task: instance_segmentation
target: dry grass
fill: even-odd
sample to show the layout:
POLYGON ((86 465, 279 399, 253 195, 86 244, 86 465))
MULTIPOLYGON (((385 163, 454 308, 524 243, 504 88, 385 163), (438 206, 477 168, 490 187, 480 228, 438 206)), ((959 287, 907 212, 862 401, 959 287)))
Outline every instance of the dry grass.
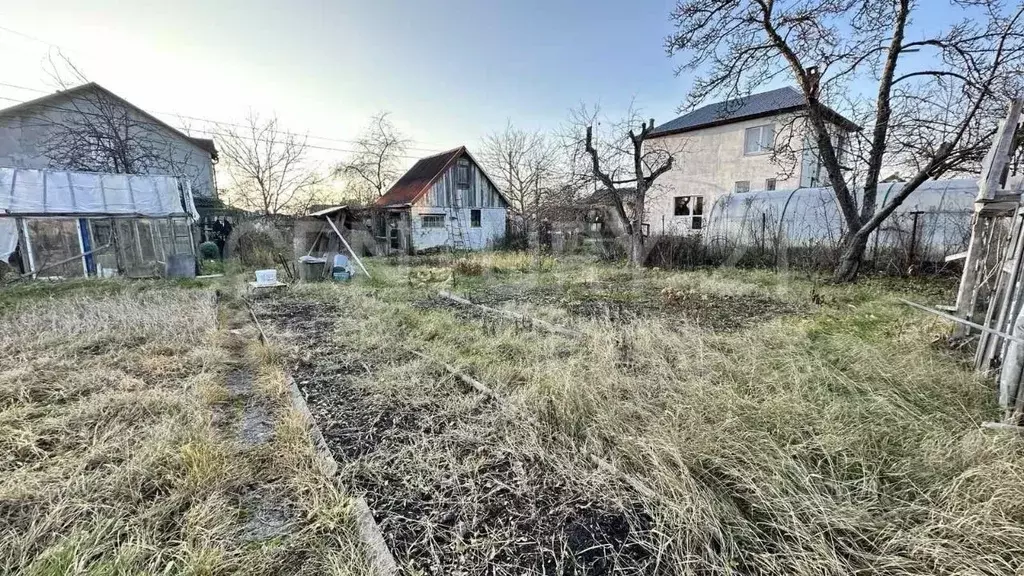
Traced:
MULTIPOLYGON (((637 532, 654 562, 643 568, 681 574, 1011 574, 1024 572, 1024 446, 1019 438, 982 431, 979 422, 997 417, 993 391, 956 358, 933 343, 947 328, 934 320, 910 313, 893 299, 893 293, 923 287, 871 281, 856 287, 827 287, 808 279, 782 279, 741 271, 637 274, 582 264, 560 270, 538 284, 609 280, 656 290, 668 286, 700 294, 769 295, 794 302, 820 301, 808 314, 779 318, 727 334, 680 328, 657 320, 612 323, 569 318, 553 309, 547 312, 586 334, 581 342, 486 321, 466 321, 444 310, 419 310, 409 305, 437 287, 409 287, 399 272, 376 268, 373 284, 303 288, 300 295, 346 302, 336 328, 348 354, 370 361, 373 373, 355 378, 382 398, 406 398, 431 418, 470 422, 451 434, 474 433, 482 454, 510 454, 570 480, 571 493, 595 501, 620 503, 638 528, 650 517, 650 529, 637 532), (454 364, 497 390, 508 402, 501 411, 484 415, 435 367, 394 353, 397 344, 414 347, 454 364), (594 468, 585 455, 596 454, 654 492, 642 499, 622 476, 594 468), (628 512, 630 504, 640 502, 643 513, 628 512)), ((381 480, 414 483, 409 493, 444 485, 445 478, 472 476, 472 462, 462 459, 460 472, 450 461, 457 437, 439 441, 420 429, 386 462, 358 459, 350 474, 381 474, 381 480)), ((502 550, 502 525, 498 519, 476 540, 458 542, 468 552, 502 550)), ((481 504, 472 492, 440 494, 457 514, 481 504)), ((448 535, 416 543, 423 555, 450 543, 448 535)), ((437 517, 426 534, 441 535, 451 519, 437 517)), ((484 275, 479 285, 504 281, 484 275)), ((626 563, 606 573, 628 573, 626 563)))
POLYGON ((38 575, 75 574, 190 574, 359 573, 360 559, 347 513, 348 501, 315 466, 303 423, 287 411, 279 383, 259 387, 280 406, 279 431, 270 447, 251 453, 241 451, 232 436, 214 424, 214 413, 228 398, 223 376, 237 362, 225 346, 225 333, 218 329, 216 304, 212 292, 105 284, 97 288, 59 290, 59 296, 7 300, 0 328, 0 573, 38 575), (247 543, 243 528, 247 512, 240 498, 249 487, 273 481, 283 482, 302 513, 291 534, 271 541, 247 543))

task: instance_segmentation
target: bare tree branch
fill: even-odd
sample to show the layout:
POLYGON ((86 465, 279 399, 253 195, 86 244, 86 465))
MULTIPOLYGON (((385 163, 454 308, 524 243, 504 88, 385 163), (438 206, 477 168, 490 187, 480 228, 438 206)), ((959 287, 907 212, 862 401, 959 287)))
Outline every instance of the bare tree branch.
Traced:
POLYGON ((281 129, 277 117, 273 116, 265 120, 250 110, 243 128, 227 125, 220 127, 224 137, 219 142, 225 161, 225 168, 232 182, 227 194, 232 202, 242 207, 266 215, 285 213, 301 213, 307 211, 311 205, 321 201, 323 193, 320 186, 324 182, 314 167, 307 163, 307 142, 305 137, 298 137, 281 129))
POLYGON ((864 2, 849 0, 678 0, 670 18, 677 29, 665 42, 669 54, 686 58, 678 69, 699 74, 685 106, 694 106, 713 96, 738 97, 785 75, 793 80, 805 96, 807 131, 833 189, 846 226, 842 257, 835 274, 837 281, 855 279, 869 236, 923 181, 943 175, 975 170, 992 138, 993 128, 1005 111, 1005 98, 1021 94, 1024 63, 1024 4, 1008 6, 999 0, 954 0, 949 10, 961 10, 961 19, 944 28, 912 28, 915 14, 927 8, 925 4, 907 0, 864 2), (864 134, 854 134, 848 150, 837 150, 830 109, 837 110, 865 125, 864 134), (879 181, 883 168, 913 171, 900 193, 878 206, 879 181), (855 88, 873 83, 875 92, 868 96, 855 88), (905 58, 912 52, 927 52, 927 58, 905 58))
POLYGON ((334 169, 335 175, 340 176, 346 180, 347 194, 360 201, 370 203, 386 193, 389 188, 402 174, 402 158, 405 154, 409 143, 388 118, 389 112, 381 112, 373 116, 365 131, 359 136, 354 145, 354 151, 348 159, 338 164, 334 169))

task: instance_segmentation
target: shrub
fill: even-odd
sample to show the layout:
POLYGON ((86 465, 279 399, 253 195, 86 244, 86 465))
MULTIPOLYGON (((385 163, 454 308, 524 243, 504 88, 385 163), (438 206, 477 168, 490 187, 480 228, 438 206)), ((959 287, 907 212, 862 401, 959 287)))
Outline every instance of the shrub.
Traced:
POLYGON ((276 256, 280 254, 290 254, 290 249, 285 242, 280 233, 271 226, 261 222, 245 222, 235 227, 228 241, 227 250, 227 256, 236 257, 245 268, 261 268, 274 266, 276 262, 276 256))
POLYGON ((494 242, 493 249, 497 251, 524 251, 529 249, 529 237, 527 231, 522 229, 509 230, 506 235, 494 242))
POLYGON ((687 268, 699 266, 706 263, 706 255, 700 236, 680 236, 667 235, 651 237, 647 242, 648 250, 645 261, 645 265, 663 268, 687 268))
POLYGON ((479 276, 483 274, 484 266, 481 262, 466 259, 462 259, 455 262, 453 267, 455 272, 461 275, 470 276, 479 276))
POLYGON ((221 255, 220 250, 216 243, 209 241, 199 244, 199 251, 203 260, 210 260, 219 259, 221 255))
POLYGON ((225 273, 226 266, 224 261, 216 259, 205 259, 200 262, 200 267, 201 273, 205 275, 214 274, 221 274, 225 273))

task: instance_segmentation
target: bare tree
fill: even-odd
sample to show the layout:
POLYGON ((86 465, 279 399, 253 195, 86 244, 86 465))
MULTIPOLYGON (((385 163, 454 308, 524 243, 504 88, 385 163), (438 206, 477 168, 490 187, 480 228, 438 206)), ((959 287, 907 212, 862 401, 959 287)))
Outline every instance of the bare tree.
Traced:
POLYGON ((228 190, 230 200, 244 208, 266 215, 285 213, 302 213, 319 200, 322 179, 314 167, 307 162, 307 139, 281 129, 276 115, 266 119, 250 111, 243 128, 227 125, 219 127, 223 137, 219 142, 227 173, 233 183, 228 190))
POLYGON ((345 179, 349 194, 362 201, 371 202, 386 193, 390 187, 402 174, 402 160, 406 152, 409 142, 388 118, 389 112, 380 112, 373 116, 369 124, 355 142, 354 150, 348 160, 340 163, 335 167, 335 174, 345 179))
POLYGON ((644 246, 644 223, 647 195, 658 178, 673 168, 674 160, 673 151, 667 149, 662 142, 648 139, 654 128, 654 119, 643 121, 631 106, 624 120, 612 123, 607 138, 595 137, 594 127, 600 115, 599 109, 583 106, 571 114, 570 131, 577 165, 582 161, 593 178, 608 191, 619 217, 628 224, 630 239, 629 261, 634 266, 641 266, 645 257, 644 246), (627 201, 631 201, 632 211, 628 214, 626 208, 627 201))
POLYGON ((200 171, 191 147, 180 145, 181 135, 165 124, 139 111, 133 106, 97 85, 89 83, 87 76, 69 60, 58 52, 55 58, 51 55, 47 72, 59 89, 68 92, 67 97, 34 107, 31 122, 45 130, 39 146, 41 155, 48 158, 51 168, 78 171, 135 174, 166 174, 189 179, 194 189, 199 190, 200 171))
POLYGON ((833 277, 838 281, 855 280, 871 233, 927 179, 974 169, 985 153, 1008 98, 1020 94, 1024 53, 1024 6, 1018 5, 1007 11, 1000 0, 952 0, 946 9, 955 23, 944 28, 911 28, 915 14, 935 6, 912 0, 894 0, 859 2, 843 0, 679 0, 670 16, 677 31, 665 41, 670 55, 683 54, 687 58, 679 69, 700 73, 686 103, 692 107, 711 96, 742 97, 759 86, 785 78, 794 79, 805 99, 808 135, 835 192, 845 225, 841 256, 833 277), (829 121, 829 106, 843 111, 842 100, 856 103, 845 108, 864 111, 865 130, 859 134, 856 177, 842 164, 843 154, 829 121), (877 203, 879 177, 884 166, 908 166, 914 172, 901 189, 881 206, 877 203), (858 98, 857 86, 873 86, 872 94, 858 98))
POLYGON ((492 133, 484 137, 481 143, 480 160, 487 172, 495 178, 499 187, 510 201, 512 210, 527 220, 537 217, 538 208, 552 198, 555 192, 563 187, 562 176, 564 172, 558 147, 552 138, 540 132, 532 132, 516 128, 509 120, 503 131, 492 133))

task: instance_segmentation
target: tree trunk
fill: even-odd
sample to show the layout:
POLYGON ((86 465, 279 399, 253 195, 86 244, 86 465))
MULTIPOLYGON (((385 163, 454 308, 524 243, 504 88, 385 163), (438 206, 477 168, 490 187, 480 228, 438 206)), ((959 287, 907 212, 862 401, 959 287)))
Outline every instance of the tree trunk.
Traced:
POLYGON ((856 281, 862 261, 865 254, 870 232, 863 229, 857 232, 849 234, 847 238, 844 242, 840 258, 834 271, 833 280, 839 283, 847 283, 856 281))
POLYGON ((642 230, 637 230, 631 235, 630 242, 630 248, 629 261, 632 266, 636 267, 640 267, 643 265, 644 253, 642 230))

